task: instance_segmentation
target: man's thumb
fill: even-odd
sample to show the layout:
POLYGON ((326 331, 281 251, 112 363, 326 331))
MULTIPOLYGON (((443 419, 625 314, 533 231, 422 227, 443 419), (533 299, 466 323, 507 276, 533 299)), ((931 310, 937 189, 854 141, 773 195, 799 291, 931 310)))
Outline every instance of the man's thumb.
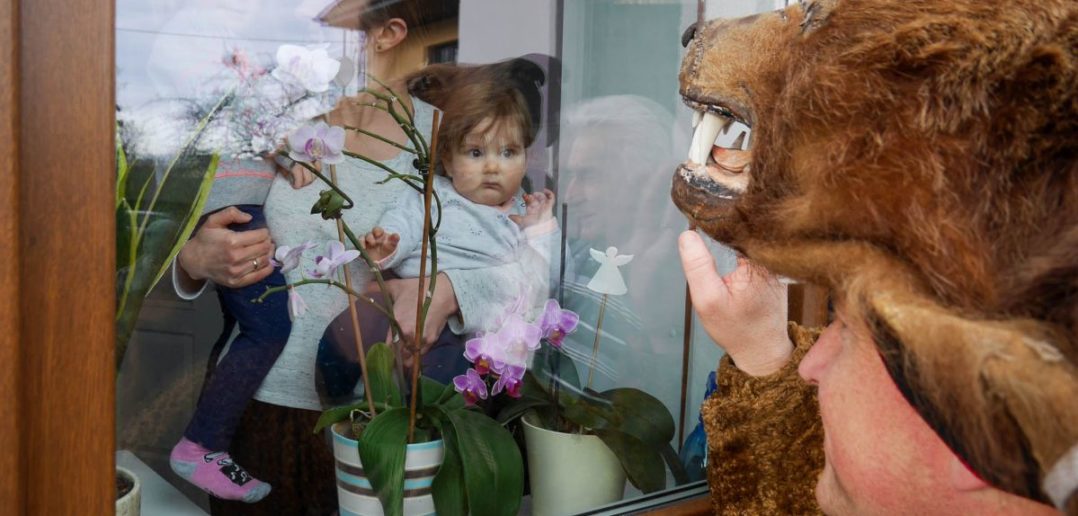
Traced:
POLYGON ((226 228, 230 225, 236 223, 244 223, 251 220, 251 215, 231 206, 209 216, 204 224, 204 227, 226 228))
POLYGON ((695 298, 702 292, 706 292, 723 284, 716 269, 714 259, 712 255, 700 236, 695 231, 686 231, 680 234, 678 241, 681 262, 691 292, 695 298))

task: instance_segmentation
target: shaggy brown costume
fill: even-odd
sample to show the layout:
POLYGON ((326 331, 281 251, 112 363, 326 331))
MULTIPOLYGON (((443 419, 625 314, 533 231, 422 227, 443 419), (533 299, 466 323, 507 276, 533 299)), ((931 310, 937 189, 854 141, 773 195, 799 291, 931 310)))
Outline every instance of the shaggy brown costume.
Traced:
POLYGON ((816 480, 824 465, 822 424, 819 415, 815 389, 800 379, 796 371, 800 361, 819 335, 818 331, 804 330, 791 323, 790 336, 797 348, 784 369, 765 377, 752 377, 739 370, 726 355, 720 363, 717 394, 707 400, 701 410, 708 437, 708 475, 714 514, 811 514, 820 512, 814 496, 816 480))
POLYGON ((1078 469, 1078 109, 1078 3, 1071 0, 838 0, 807 3, 741 20, 718 20, 691 28, 683 39, 690 45, 681 70, 681 92, 691 107, 728 114, 753 126, 751 163, 741 174, 683 166, 674 176, 674 202, 703 230, 775 272, 832 287, 871 329, 889 370, 906 397, 948 445, 988 481, 1004 490, 1078 512, 1073 469, 1078 469))

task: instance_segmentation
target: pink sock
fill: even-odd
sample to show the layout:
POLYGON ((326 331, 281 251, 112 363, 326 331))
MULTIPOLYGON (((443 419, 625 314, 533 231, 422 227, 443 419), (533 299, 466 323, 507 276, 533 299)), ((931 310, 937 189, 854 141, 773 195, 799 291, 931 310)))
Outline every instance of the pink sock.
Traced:
POLYGON ((242 501, 248 503, 257 502, 269 494, 272 486, 251 476, 241 467, 233 462, 228 452, 216 452, 209 450, 183 437, 170 452, 170 466, 174 472, 211 495, 221 499, 242 501))

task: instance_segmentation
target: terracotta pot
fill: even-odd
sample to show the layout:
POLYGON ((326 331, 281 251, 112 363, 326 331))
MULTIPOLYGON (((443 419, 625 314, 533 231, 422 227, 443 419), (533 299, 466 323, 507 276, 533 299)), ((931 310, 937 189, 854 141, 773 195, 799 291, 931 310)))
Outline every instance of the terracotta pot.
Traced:
POLYGON ((122 467, 116 466, 117 476, 122 476, 127 478, 132 484, 131 490, 121 497, 116 500, 115 511, 116 516, 140 516, 141 492, 141 485, 137 476, 129 470, 122 467))
MULTIPOLYGON (((357 447, 357 441, 349 437, 350 431, 349 422, 340 422, 332 426, 334 455, 336 462, 336 474, 340 516, 360 515, 365 516, 383 516, 382 506, 363 470, 357 447)), ((404 515, 433 515, 435 510, 431 489, 433 479, 442 463, 444 455, 444 444, 442 440, 413 444, 406 447, 404 492, 404 515)))
POLYGON ((529 413, 522 418, 526 445, 531 493, 532 514, 536 516, 560 516, 577 513, 620 500, 623 496, 626 476, 616 455, 597 436, 552 431, 540 427, 533 413, 529 413))

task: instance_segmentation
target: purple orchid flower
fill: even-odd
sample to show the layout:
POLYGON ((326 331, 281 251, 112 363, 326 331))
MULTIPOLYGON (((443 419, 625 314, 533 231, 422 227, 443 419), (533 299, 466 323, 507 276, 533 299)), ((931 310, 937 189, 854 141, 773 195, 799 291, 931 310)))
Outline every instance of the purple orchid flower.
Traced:
POLYGON ((310 163, 321 161, 327 164, 335 164, 343 162, 343 155, 342 151, 345 140, 345 132, 343 128, 335 126, 328 126, 324 121, 311 125, 306 125, 299 128, 288 137, 289 151, 289 157, 295 160, 310 163))
POLYGON ((508 317, 501 328, 497 333, 500 341, 503 364, 495 364, 494 373, 504 374, 506 366, 513 366, 526 367, 530 354, 539 347, 542 333, 538 326, 528 323, 519 315, 514 314, 508 317))
POLYGON ((480 376, 484 376, 494 369, 502 369, 504 362, 502 350, 503 347, 500 341, 498 333, 487 333, 468 340, 466 343, 464 356, 474 364, 474 368, 480 376))
POLYGON ((579 315, 572 311, 562 309, 556 299, 549 299, 546 304, 544 311, 539 320, 539 326, 542 332, 542 336, 553 346, 560 349, 566 336, 574 332, 579 322, 579 315))
POLYGON ((526 368, 522 366, 509 365, 504 368, 502 373, 492 387, 491 392, 491 396, 496 395, 504 389, 509 397, 518 398, 521 396, 520 390, 526 368))
POLYGON ((294 287, 289 287, 288 292, 288 304, 290 320, 294 321, 297 318, 304 315, 308 308, 307 304, 295 289, 294 287))
POLYGON ((296 268, 299 264, 303 253, 308 250, 317 246, 314 242, 309 241, 295 247, 285 246, 280 246, 276 249, 274 258, 271 262, 273 266, 280 267, 280 272, 282 273, 290 271, 296 268))
POLYGON ((346 250, 343 244, 338 241, 332 240, 327 242, 325 256, 317 256, 315 259, 315 269, 308 271, 312 277, 319 278, 329 277, 336 273, 337 268, 354 260, 360 256, 359 250, 346 250))
POLYGON ((469 368, 464 375, 459 375, 453 378, 454 387, 456 391, 461 393, 464 398, 466 405, 471 406, 476 404, 479 399, 487 399, 488 395, 486 385, 479 373, 473 369, 469 368))

